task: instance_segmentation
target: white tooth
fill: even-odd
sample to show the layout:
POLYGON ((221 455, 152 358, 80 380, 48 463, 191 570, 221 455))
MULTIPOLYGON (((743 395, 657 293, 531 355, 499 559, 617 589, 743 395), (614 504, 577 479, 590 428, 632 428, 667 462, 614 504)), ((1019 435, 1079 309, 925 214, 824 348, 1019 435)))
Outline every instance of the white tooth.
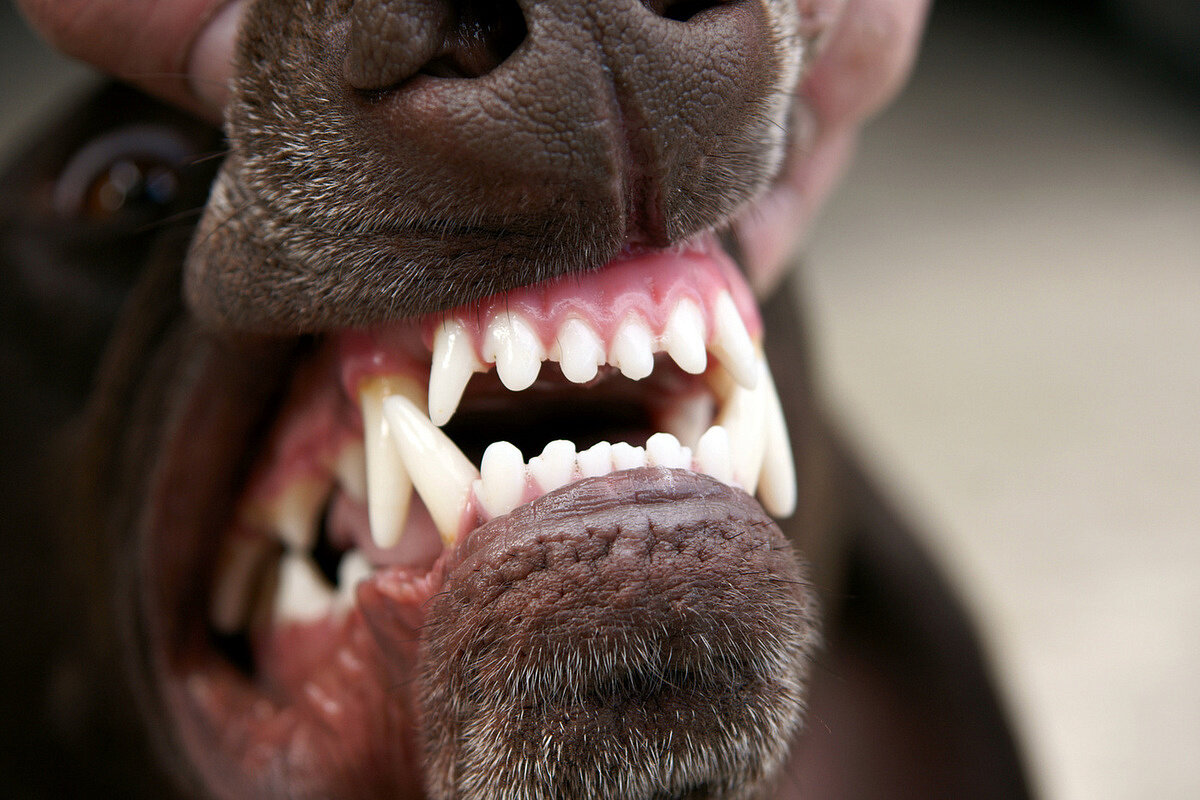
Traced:
POLYGON ((608 362, 618 368, 625 377, 635 381, 643 379, 650 375, 653 370, 654 356, 653 339, 648 327, 638 315, 631 315, 621 324, 613 338, 608 355, 608 362))
POLYGON ((578 454, 577 461, 580 472, 584 477, 596 477, 606 475, 613 471, 612 460, 612 444, 603 441, 594 445, 590 448, 578 454))
POLYGON ((237 536, 228 540, 222 551, 221 559, 216 572, 210 609, 210 620, 217 632, 229 634, 239 631, 246 623, 259 581, 255 580, 269 555, 277 546, 267 538, 259 536, 237 536))
POLYGON ((695 462, 697 471, 704 473, 726 484, 732 484, 733 480, 729 436, 725 428, 720 425, 713 425, 700 438, 696 448, 695 462))
POLYGON ((276 619, 282 621, 309 622, 323 618, 332 611, 335 600, 334 590, 309 557, 289 552, 282 557, 279 569, 279 576, 274 605, 276 619))
POLYGON ((748 389, 754 389, 758 378, 756 351, 741 316, 738 312, 732 298, 728 292, 722 292, 713 308, 714 326, 714 333, 710 348, 725 368, 739 384, 748 389))
POLYGON ((648 465, 670 468, 679 468, 686 469, 691 467, 691 451, 682 447, 676 437, 669 433, 659 432, 649 437, 645 449, 648 465))
POLYGON ((398 376, 377 376, 365 381, 360 390, 360 400, 362 409, 367 486, 366 490, 370 531, 374 543, 381 549, 391 548, 399 542, 407 519, 413 484, 397 450, 395 430, 383 412, 384 397, 400 394, 410 397, 421 394, 414 381, 398 376))
POLYGON ((505 312, 498 315, 490 324, 485 336, 483 354, 485 358, 494 362, 501 382, 511 391, 521 391, 529 387, 536 380, 546 353, 532 326, 520 315, 514 312, 505 312))
MULTIPOLYGON (((762 465, 765 442, 765 408, 763 386, 765 381, 760 377, 756 390, 748 390, 740 386, 734 386, 717 421, 729 434, 734 481, 750 494, 754 494, 762 465)), ((759 370, 765 370, 765 366, 759 359, 759 370)))
POLYGON ((384 414, 394 429, 394 438, 403 462, 445 543, 450 545, 457 537, 474 481, 480 477, 478 471, 445 434, 429 420, 411 400, 403 396, 393 396, 385 399, 383 405, 384 414))
POLYGON ((290 483, 269 505, 265 512, 269 519, 268 526, 288 548, 302 552, 310 550, 315 543, 318 527, 318 518, 328 491, 328 486, 316 479, 306 478, 290 483))
POLYGON ((669 317, 663 333, 664 348, 681 369, 692 374, 699 374, 705 371, 707 363, 704 320, 698 307, 690 300, 684 299, 679 301, 669 317))
POLYGON ((613 443, 611 451, 613 467, 616 471, 646 467, 646 456, 644 448, 632 446, 624 442, 613 443))
POLYGON ((672 434, 685 446, 694 446, 712 422, 714 414, 714 399, 708 391, 698 391, 673 401, 668 407, 659 424, 663 430, 672 434))
POLYGON ((371 577, 376 570, 361 550, 356 548, 345 552, 339 563, 337 574, 337 598, 338 606, 345 610, 353 607, 356 599, 356 588, 359 583, 371 577))
POLYGON ((603 345, 599 337, 589 324, 578 318, 572 317, 565 322, 558 331, 557 344, 560 354, 560 365, 563 375, 570 381, 576 383, 586 383, 594 378, 605 357, 603 345))
POLYGON ((760 380, 764 385, 765 447, 761 479, 758 493, 764 508, 775 517, 788 517, 795 511, 797 492, 795 470, 786 421, 783 414, 779 397, 768 369, 764 367, 760 380))
POLYGON ((338 482, 343 491, 351 498, 360 503, 365 502, 367 494, 367 474, 364 447, 362 441, 352 440, 346 443, 338 454, 334 467, 334 471, 338 482))
POLYGON ((493 517, 507 514, 523 501, 526 488, 525 463, 521 452, 517 447, 506 441, 498 441, 488 446, 482 457, 480 470, 481 477, 476 489, 476 494, 485 510, 493 517))
POLYGON ((569 440, 555 440, 546 445, 541 455, 531 458, 528 466, 529 472, 543 492, 548 492, 567 484, 572 480, 576 459, 575 445, 569 440))
POLYGON ((429 382, 428 403, 430 420, 439 426, 446 424, 451 418, 456 410, 466 386, 473 374, 484 370, 484 365, 479 361, 469 334, 459 321, 451 319, 442 323, 435 333, 429 382))

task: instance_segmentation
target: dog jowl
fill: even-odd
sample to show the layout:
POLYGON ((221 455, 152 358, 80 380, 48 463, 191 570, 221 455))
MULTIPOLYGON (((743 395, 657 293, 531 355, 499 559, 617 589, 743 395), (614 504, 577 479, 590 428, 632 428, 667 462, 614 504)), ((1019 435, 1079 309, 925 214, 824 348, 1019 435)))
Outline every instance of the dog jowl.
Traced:
POLYGON ((144 705, 187 783, 215 796, 506 798, 743 798, 770 797, 804 716, 807 669, 818 640, 815 597, 792 545, 776 524, 798 505, 790 437, 764 350, 764 323, 723 233, 770 185, 784 158, 792 92, 806 48, 792 0, 678 1, 260 0, 248 11, 227 125, 231 146, 183 268, 185 306, 157 326, 129 321, 110 358, 116 368, 100 433, 122 436, 105 470, 123 490, 107 515, 130 558, 127 618, 144 705))

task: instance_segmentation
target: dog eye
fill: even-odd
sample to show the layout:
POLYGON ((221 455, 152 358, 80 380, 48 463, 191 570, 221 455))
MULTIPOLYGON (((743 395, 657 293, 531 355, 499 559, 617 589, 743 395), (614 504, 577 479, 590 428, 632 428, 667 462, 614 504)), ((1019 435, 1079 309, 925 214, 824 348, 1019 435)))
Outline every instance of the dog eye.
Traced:
POLYGON ((179 172, 191 155, 192 147, 173 130, 162 126, 140 125, 118 129, 89 142, 72 157, 56 182, 53 199, 54 210, 59 216, 95 222, 110 222, 120 218, 141 219, 169 207, 177 196, 180 184, 179 172))
POLYGON ((82 213, 91 219, 105 219, 131 206, 143 204, 155 206, 167 206, 175 196, 179 183, 174 172, 169 166, 140 159, 135 160, 123 159, 113 164, 90 184, 85 192, 82 213))

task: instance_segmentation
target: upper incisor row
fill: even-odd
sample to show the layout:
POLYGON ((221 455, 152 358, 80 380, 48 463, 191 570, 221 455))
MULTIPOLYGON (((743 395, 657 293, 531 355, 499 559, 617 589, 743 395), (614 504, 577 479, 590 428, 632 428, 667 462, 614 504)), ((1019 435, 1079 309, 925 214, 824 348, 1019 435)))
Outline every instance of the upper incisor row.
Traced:
POLYGON ((664 352, 685 372, 698 375, 706 370, 710 351, 739 385, 752 389, 757 381, 756 348, 729 293, 722 291, 712 305, 710 326, 697 303, 688 297, 677 302, 657 336, 640 313, 632 312, 617 326, 607 346, 593 325, 576 314, 565 317, 548 349, 532 325, 519 311, 503 311, 490 321, 477 348, 470 331, 457 318, 446 319, 434 333, 428 404, 431 421, 440 426, 450 420, 472 375, 494 364, 501 382, 512 392, 527 389, 537 379, 543 361, 557 361, 565 378, 579 384, 594 379, 601 365, 610 364, 631 380, 642 380, 652 373, 655 353, 664 352))

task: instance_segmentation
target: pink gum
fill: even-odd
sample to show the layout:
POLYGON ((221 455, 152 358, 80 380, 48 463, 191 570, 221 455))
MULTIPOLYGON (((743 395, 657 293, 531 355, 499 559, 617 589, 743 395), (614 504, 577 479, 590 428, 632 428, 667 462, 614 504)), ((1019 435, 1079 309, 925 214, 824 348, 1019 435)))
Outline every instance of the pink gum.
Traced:
POLYGON ((661 335, 671 312, 683 298, 694 302, 702 314, 710 337, 713 330, 713 310, 721 294, 728 292, 751 338, 760 338, 763 325, 751 290, 734 262, 711 237, 705 237, 686 247, 624 256, 597 271, 563 276, 543 283, 492 296, 452 310, 365 330, 348 331, 337 335, 342 384, 349 397, 355 397, 362 379, 384 373, 412 375, 424 382, 428 375, 428 359, 436 329, 446 320, 456 320, 471 337, 478 357, 483 362, 482 343, 489 323, 506 312, 516 312, 529 322, 548 352, 560 328, 571 316, 583 319, 595 329, 603 342, 611 341, 621 323, 631 314, 639 315, 654 335, 661 335))
MULTIPOLYGON (((751 291, 735 265, 724 252, 711 243, 708 247, 640 254, 615 262, 596 272, 566 276, 534 286, 521 288, 450 312, 444 317, 456 320, 471 334, 478 352, 489 323, 506 312, 516 312, 529 322, 544 346, 549 349, 561 326, 571 317, 582 318, 595 329, 603 341, 611 341, 621 323, 632 313, 639 315, 656 335, 662 333, 671 312, 681 300, 688 299, 697 304, 711 333, 713 309, 721 293, 729 293, 752 338, 761 335, 762 324, 751 291)), ((428 346, 441 319, 426 319, 422 329, 428 346)))

